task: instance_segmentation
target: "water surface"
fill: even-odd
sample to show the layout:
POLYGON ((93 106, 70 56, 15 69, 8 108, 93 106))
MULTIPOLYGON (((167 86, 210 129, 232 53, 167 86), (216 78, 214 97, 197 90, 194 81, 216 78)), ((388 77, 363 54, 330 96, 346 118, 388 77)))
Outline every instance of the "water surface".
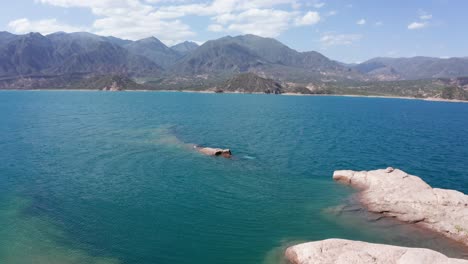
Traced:
POLYGON ((292 243, 336 237, 402 245, 431 247, 454 256, 461 254, 454 244, 438 240, 433 236, 391 224, 372 224, 358 216, 343 216, 332 213, 327 208, 343 204, 353 191, 333 182, 331 178, 333 171, 339 169, 367 170, 392 166, 420 176, 434 187, 449 188, 468 193, 468 104, 379 98, 311 97, 260 95, 129 92, 120 93, 47 91, 35 92, 11 92, 0 92, 0 263, 274 263, 281 261, 282 248, 292 243), (205 157, 186 147, 185 143, 231 148, 236 157, 229 159, 205 157))

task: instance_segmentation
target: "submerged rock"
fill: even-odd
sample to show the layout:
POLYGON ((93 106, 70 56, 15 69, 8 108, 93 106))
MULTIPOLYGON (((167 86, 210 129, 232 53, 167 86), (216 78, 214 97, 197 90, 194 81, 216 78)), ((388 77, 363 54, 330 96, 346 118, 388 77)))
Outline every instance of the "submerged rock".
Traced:
POLYGON ((369 243, 358 241, 339 239, 329 239, 325 240, 305 243, 289 247, 285 253, 287 260, 294 264, 335 264, 356 263, 365 264, 369 263, 378 264, 382 263, 389 264, 445 264, 468 264, 468 260, 450 258, 438 252, 432 250, 420 248, 411 248, 369 243))
POLYGON ((359 194, 359 199, 370 212, 378 213, 388 217, 393 217, 403 222, 414 223, 428 229, 444 235, 449 238, 460 242, 468 246, 468 196, 458 191, 435 188, 430 186, 420 178, 416 176, 410 175, 403 171, 391 168, 371 171, 358 171, 345 170, 335 171, 333 175, 333 179, 339 182, 352 186, 361 190, 359 194))
POLYGON ((232 155, 230 149, 213 148, 209 147, 199 147, 195 146, 195 147, 200 153, 211 156, 222 156, 226 158, 230 158, 232 155))

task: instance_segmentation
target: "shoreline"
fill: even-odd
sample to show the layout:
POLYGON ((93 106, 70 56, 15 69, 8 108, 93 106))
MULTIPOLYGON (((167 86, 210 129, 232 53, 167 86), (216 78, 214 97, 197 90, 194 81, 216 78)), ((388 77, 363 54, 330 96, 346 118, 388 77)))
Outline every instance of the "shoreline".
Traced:
POLYGON ((426 234, 431 234, 435 238, 444 239, 447 243, 451 243, 455 246, 461 248, 468 253, 468 245, 463 242, 458 240, 454 240, 454 239, 442 233, 436 231, 425 225, 418 223, 406 222, 397 218, 393 217, 385 216, 380 213, 371 211, 370 209, 369 202, 364 196, 363 198, 362 190, 356 189, 357 193, 353 194, 355 201, 361 208, 365 210, 368 215, 373 215, 376 217, 374 221, 380 221, 385 220, 383 221, 393 222, 403 227, 417 229, 426 234))
POLYGON ((333 174, 333 180, 344 185, 348 185, 357 191, 353 196, 357 202, 371 214, 375 214, 382 218, 386 218, 393 219, 400 222, 416 226, 422 230, 426 230, 446 237, 456 243, 461 245, 468 250, 468 231, 468 223, 462 220, 467 216, 462 213, 467 209, 466 204, 468 196, 461 192, 455 190, 434 188, 429 185, 418 176, 411 175, 403 171, 389 167, 386 169, 381 169, 370 171, 337 170, 333 174), (419 207, 406 206, 405 203, 410 203, 424 205, 419 207))
MULTIPOLYGON (((175 93, 178 92, 189 93, 212 94, 266 94, 255 92, 251 93, 237 92, 228 92, 216 93, 215 91, 207 90, 151 90, 147 89, 135 90, 108 91, 106 91, 95 89, 0 89, 0 92, 7 91, 48 91, 81 92, 171 92, 175 93)), ((310 94, 288 93, 279 94, 279 95, 288 96, 318 96, 316 97, 325 96, 347 97, 368 98, 374 98, 395 99, 414 100, 434 102, 464 103, 468 103, 468 100, 450 99, 436 98, 432 97, 424 98, 398 96, 368 95, 364 95, 342 94, 310 94)))

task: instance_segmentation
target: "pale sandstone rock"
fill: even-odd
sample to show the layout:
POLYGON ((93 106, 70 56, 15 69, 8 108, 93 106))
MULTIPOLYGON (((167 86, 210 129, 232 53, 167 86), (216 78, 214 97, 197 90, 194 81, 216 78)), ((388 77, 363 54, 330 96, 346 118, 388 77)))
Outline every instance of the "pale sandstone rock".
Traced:
POLYGON ((449 258, 442 254, 432 250, 420 248, 410 248, 387 245, 340 239, 329 239, 325 240, 305 243, 289 247, 285 253, 287 260, 294 264, 350 264, 354 263, 365 264, 369 263, 378 264, 468 264, 468 260, 449 258))
POLYGON ((401 221, 412 223, 416 223, 421 226, 444 235, 452 239, 460 242, 468 246, 468 196, 458 191, 434 188, 430 186, 417 176, 410 175, 398 169, 381 169, 383 170, 365 171, 360 172, 348 170, 335 171, 332 178, 337 181, 360 189, 360 200, 369 211, 390 217, 394 217, 401 221))
POLYGON ((211 156, 222 156, 228 158, 230 158, 232 154, 230 150, 228 149, 213 148, 207 147, 194 147, 201 153, 211 156))

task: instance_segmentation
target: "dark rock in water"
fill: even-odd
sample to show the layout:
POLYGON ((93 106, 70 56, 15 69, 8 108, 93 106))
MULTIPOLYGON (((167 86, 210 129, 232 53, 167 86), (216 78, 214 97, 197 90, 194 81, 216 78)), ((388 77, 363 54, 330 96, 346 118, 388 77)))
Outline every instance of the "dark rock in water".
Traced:
POLYGON ((222 156, 226 158, 230 158, 232 155, 230 149, 211 148, 209 147, 199 147, 195 146, 195 147, 200 153, 211 156, 222 156))

